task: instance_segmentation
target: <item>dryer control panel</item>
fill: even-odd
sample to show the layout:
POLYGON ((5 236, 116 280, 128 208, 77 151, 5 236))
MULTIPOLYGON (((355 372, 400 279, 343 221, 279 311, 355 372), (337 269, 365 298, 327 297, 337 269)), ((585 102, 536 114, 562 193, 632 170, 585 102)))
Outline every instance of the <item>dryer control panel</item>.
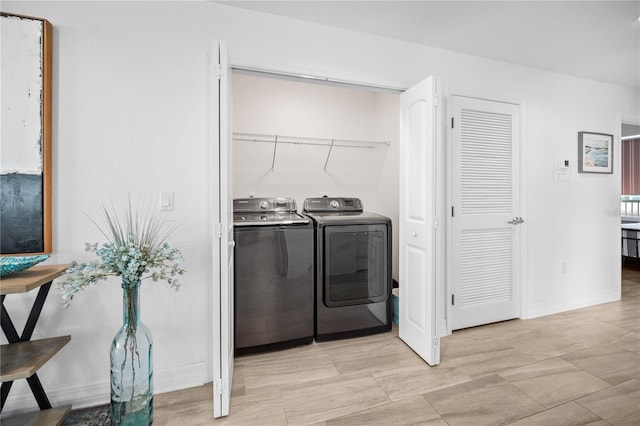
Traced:
POLYGON ((309 198, 305 199, 303 207, 304 212, 314 213, 315 212, 363 212, 362 201, 358 198, 336 197, 320 197, 318 198, 309 198))

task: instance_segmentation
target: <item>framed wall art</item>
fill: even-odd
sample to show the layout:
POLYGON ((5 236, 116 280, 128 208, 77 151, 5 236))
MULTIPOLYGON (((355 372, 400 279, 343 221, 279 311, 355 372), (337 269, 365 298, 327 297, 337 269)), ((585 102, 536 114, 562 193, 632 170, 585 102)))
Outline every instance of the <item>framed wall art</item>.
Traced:
POLYGON ((578 132, 578 173, 592 173, 613 174, 613 135, 600 133, 588 132, 578 132))
POLYGON ((52 248, 51 227, 51 76, 52 54, 52 25, 44 19, 1 13, 1 82, 2 91, 1 102, 0 189, 0 255, 50 253, 52 248))

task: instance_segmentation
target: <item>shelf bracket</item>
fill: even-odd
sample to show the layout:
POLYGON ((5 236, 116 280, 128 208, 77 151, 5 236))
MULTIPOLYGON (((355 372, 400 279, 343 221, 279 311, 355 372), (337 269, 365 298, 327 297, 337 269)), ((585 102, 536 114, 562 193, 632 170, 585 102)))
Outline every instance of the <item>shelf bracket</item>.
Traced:
POLYGON ((278 142, 278 136, 276 135, 275 134, 274 145, 272 160, 271 171, 274 171, 275 162, 277 146, 278 142))
POLYGON ((332 139, 330 145, 323 169, 325 173, 327 171, 327 167, 330 156, 334 145, 335 139, 332 139))

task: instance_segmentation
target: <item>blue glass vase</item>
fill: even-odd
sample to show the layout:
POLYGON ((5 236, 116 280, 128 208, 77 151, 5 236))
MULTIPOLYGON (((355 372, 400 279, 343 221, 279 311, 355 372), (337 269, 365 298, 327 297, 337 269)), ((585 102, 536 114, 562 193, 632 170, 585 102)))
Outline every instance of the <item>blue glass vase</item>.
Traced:
POLYGON ((123 324, 113 340, 110 352, 111 380, 111 426, 134 426, 150 425, 153 419, 152 348, 153 344, 151 334, 147 328, 140 320, 139 290, 140 282, 131 284, 123 283, 123 324))

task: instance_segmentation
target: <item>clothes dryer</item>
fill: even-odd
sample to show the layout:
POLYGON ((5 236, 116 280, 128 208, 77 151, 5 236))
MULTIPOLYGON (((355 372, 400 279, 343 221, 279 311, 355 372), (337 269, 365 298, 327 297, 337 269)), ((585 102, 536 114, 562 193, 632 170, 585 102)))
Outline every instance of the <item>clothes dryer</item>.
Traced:
POLYGON ((315 232, 315 308, 315 341, 340 339, 366 335, 388 331, 392 328, 391 311, 392 272, 391 268, 392 232, 391 221, 388 217, 363 211, 361 199, 356 198, 334 198, 324 197, 306 199, 302 211, 313 220, 315 232))

